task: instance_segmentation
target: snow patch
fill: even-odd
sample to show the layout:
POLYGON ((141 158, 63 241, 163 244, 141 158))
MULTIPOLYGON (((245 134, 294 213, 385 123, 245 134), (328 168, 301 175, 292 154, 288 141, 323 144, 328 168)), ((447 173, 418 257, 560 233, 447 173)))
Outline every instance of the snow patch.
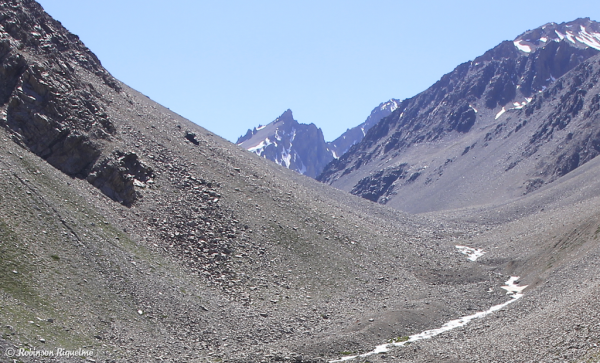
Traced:
POLYGON ((524 44, 522 40, 518 40, 513 42, 515 46, 516 47, 520 50, 527 53, 530 53, 532 50, 530 46, 526 44, 524 44))
POLYGON ((367 353, 360 355, 344 357, 338 360, 329 361, 329 363, 341 362, 360 357, 364 357, 387 352, 394 347, 401 347, 416 341, 432 338, 440 334, 453 329, 464 326, 473 320, 476 319, 482 318, 507 306, 522 297, 521 291, 528 286, 518 286, 515 282, 520 278, 512 276, 509 280, 505 282, 506 286, 502 286, 502 288, 512 291, 510 293, 511 299, 501 304, 493 306, 487 310, 453 320, 449 321, 440 328, 425 331, 421 333, 409 336, 407 340, 400 342, 392 342, 376 346, 375 349, 367 353))
POLYGON ((469 260, 474 261, 475 261, 485 253, 482 249, 477 249, 465 246, 458 245, 454 246, 459 250, 459 252, 466 255, 469 260))
MULTIPOLYGON (((304 175, 306 173, 307 169, 305 165, 304 165, 302 161, 300 161, 301 166, 300 167, 298 171, 299 173, 304 175)), ((296 153, 295 156, 297 155, 296 153)))
POLYGON ((470 108, 474 110, 475 113, 478 113, 478 111, 474 106, 470 105, 469 106, 470 108))
POLYGON ((525 101, 520 102, 522 103, 515 102, 513 103, 514 107, 514 108, 511 109, 519 110, 523 108, 529 103, 531 102, 532 98, 525 98, 525 101))
POLYGON ((266 147, 272 144, 272 143, 268 137, 266 139, 262 141, 257 145, 253 147, 248 148, 249 152, 253 152, 260 156, 262 155, 262 153, 266 147))
POLYGON ((256 129, 257 131, 260 130, 264 129, 267 125, 259 125, 256 129))
POLYGON ((506 286, 501 286, 501 288, 506 290, 507 291, 507 295, 515 296, 519 295, 519 297, 522 296, 522 291, 529 285, 519 286, 517 284, 519 277, 517 276, 512 276, 509 280, 505 282, 506 286))
POLYGON ((495 117, 495 121, 496 120, 503 115, 506 111, 506 110, 503 106, 502 108, 497 114, 495 117))
POLYGON ((590 47, 595 49, 600 50, 600 33, 590 33, 586 30, 584 26, 581 26, 581 30, 578 35, 578 36, 575 37, 578 41, 590 47))
POLYGON ((141 181, 137 179, 134 179, 133 184, 136 187, 145 188, 146 186, 146 184, 141 181))

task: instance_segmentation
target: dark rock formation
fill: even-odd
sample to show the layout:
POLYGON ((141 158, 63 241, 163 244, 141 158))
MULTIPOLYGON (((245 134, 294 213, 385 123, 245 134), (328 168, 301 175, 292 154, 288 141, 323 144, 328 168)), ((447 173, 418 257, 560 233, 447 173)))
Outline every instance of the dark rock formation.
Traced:
POLYGON ((405 179, 407 176, 407 164, 403 164, 396 167, 390 167, 377 172, 370 176, 364 178, 359 181, 351 191, 352 194, 357 195, 374 202, 380 202, 381 204, 385 204, 394 187, 395 183, 398 179, 405 179))
POLYGON ((131 152, 127 153, 117 151, 110 157, 108 157, 95 165, 91 173, 87 176, 87 180, 93 185, 99 189, 106 195, 112 199, 127 206, 131 206, 134 201, 138 198, 139 194, 136 193, 135 187, 145 187, 147 182, 151 180, 154 176, 151 168, 140 161, 137 154, 131 152))
POLYGON ((3 28, 0 44, 0 107, 5 111, 0 123, 11 132, 14 140, 69 176, 86 179, 111 198, 128 206, 134 202, 137 196, 133 189, 134 179, 144 182, 150 177, 151 171, 144 166, 134 153, 118 152, 108 155, 98 162, 105 151, 106 146, 116 135, 116 127, 106 111, 106 106, 111 101, 104 99, 93 82, 84 80, 77 72, 76 67, 80 67, 98 77, 102 83, 116 91, 122 90, 118 83, 102 66, 97 57, 79 41, 78 37, 70 33, 58 22, 49 17, 35 1, 23 1, 21 5, 14 6, 7 2, 0 4, 0 24, 3 28))

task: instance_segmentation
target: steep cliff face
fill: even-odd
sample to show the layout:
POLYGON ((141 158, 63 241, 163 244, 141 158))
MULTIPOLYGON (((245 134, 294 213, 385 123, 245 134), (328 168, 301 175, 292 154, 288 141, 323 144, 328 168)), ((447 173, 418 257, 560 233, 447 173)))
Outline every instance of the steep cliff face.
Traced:
POLYGON ((38 4, 33 1, 1 3, 0 18, 0 108, 2 112, 0 123, 10 131, 13 139, 58 169, 71 176, 88 180, 113 199, 129 206, 139 197, 133 186, 139 176, 138 182, 145 182, 152 178, 152 171, 134 154, 130 153, 128 159, 137 159, 132 163, 122 161, 127 151, 112 150, 111 141, 117 136, 114 121, 107 113, 105 108, 112 102, 100 93, 98 84, 109 87, 118 93, 122 87, 102 66, 97 57, 82 44, 78 37, 70 33, 58 22, 48 16, 38 4), (88 72, 88 77, 82 77, 82 72, 88 72))
MULTIPOLYGON (((558 25, 551 23, 539 29, 525 33, 512 42, 506 41, 472 61, 460 65, 423 93, 401 102, 395 111, 372 128, 361 142, 340 158, 329 164, 317 179, 358 195, 369 195, 369 199, 407 210, 430 210, 456 206, 464 206, 517 195, 534 190, 571 170, 594 155, 589 146, 585 148, 572 142, 562 152, 533 146, 551 138, 546 133, 563 129, 575 119, 581 124, 591 124, 596 101, 591 90, 596 87, 595 62, 599 47, 589 39, 599 39, 598 24, 587 19, 579 19, 571 23, 558 25), (401 164, 409 177, 400 176, 377 194, 362 187, 384 170, 398 168, 401 164), (478 183, 487 183, 488 175, 495 175, 493 191, 478 183), (588 156, 577 159, 578 150, 584 148, 588 156), (444 197, 433 200, 427 197, 427 193, 444 197), (482 167, 473 170, 475 158, 482 167), (519 162, 518 176, 513 169, 519 162), (523 144, 526 133, 529 147, 523 144), (525 159, 529 160, 528 167, 521 162, 525 159), (555 34, 553 39, 548 34, 551 30, 555 34), (461 185, 464 178, 470 181, 461 185), (537 160, 544 160, 544 167, 537 160)), ((581 126, 574 135, 585 131, 584 140, 594 140, 593 128, 581 126)))

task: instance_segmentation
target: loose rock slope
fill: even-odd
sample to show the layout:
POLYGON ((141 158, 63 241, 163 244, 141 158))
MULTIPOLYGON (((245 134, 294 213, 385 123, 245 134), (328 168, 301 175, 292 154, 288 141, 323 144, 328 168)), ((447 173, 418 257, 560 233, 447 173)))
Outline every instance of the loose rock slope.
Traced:
MULTIPOLYGON (((65 349, 94 351, 90 359, 99 362, 272 362, 276 361, 323 362, 350 352, 367 351, 387 340, 440 326, 445 322, 508 300, 499 287, 512 274, 519 273, 532 290, 492 320, 478 321, 476 337, 468 326, 460 330, 461 341, 448 334, 399 352, 412 360, 437 361, 440 348, 454 359, 503 361, 505 345, 483 345, 509 329, 513 321, 540 323, 538 339, 552 342, 550 346, 528 344, 531 325, 523 325, 511 339, 524 345, 521 361, 533 361, 563 348, 552 341, 556 329, 582 326, 569 339, 570 353, 575 360, 598 354, 590 344, 599 339, 594 311, 595 272, 596 184, 586 183, 588 175, 595 175, 594 160, 584 165, 590 172, 559 179, 562 190, 541 188, 516 204, 416 216, 393 210, 332 188, 267 161, 206 131, 112 78, 83 44, 30 0, 0 1, 3 48, 2 117, 0 136, 0 361, 12 361, 9 352, 65 349), (484 248, 487 253, 474 263, 458 252, 455 244, 484 248), (593 317, 582 322, 576 309, 562 321, 546 314, 571 305, 593 317), (582 199, 579 189, 587 184, 589 196, 582 199), (569 283, 576 278, 581 287, 573 292, 569 283), (462 345, 466 355, 455 356, 462 345), (542 213, 536 201, 545 201, 542 213), (544 305, 544 312, 531 308, 544 305)), ((78 357, 13 357, 22 362, 71 362, 78 357)))

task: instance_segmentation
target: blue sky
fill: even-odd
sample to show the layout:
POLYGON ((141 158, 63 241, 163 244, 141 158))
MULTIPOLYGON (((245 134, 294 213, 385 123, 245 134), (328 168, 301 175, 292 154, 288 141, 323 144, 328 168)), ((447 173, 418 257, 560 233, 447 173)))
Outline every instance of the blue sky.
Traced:
POLYGON ((295 119, 302 123, 313 123, 322 128, 327 141, 333 140, 348 128, 363 122, 376 105, 391 98, 406 99, 421 92, 459 64, 473 59, 504 40, 511 40, 523 32, 552 21, 563 22, 586 16, 600 22, 600 6, 597 1, 473 1, 351 1, 297 1, 99 0, 39 0, 46 11, 74 33, 99 57, 103 64, 115 77, 186 118, 233 142, 249 128, 272 121, 287 109, 292 109, 295 119))

